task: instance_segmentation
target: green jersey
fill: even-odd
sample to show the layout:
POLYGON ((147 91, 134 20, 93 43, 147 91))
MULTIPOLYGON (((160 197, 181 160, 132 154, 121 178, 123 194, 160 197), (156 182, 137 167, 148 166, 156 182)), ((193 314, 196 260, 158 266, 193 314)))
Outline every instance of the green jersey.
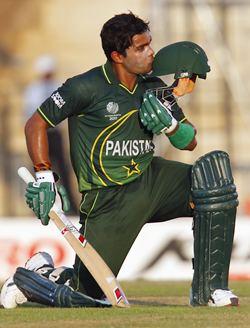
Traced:
POLYGON ((134 180, 146 170, 153 157, 154 146, 152 142, 153 135, 144 128, 140 122, 138 111, 141 105, 143 93, 150 88, 162 86, 163 82, 157 78, 139 76, 134 90, 130 91, 117 80, 113 72, 111 63, 107 62, 105 65, 97 67, 87 72, 69 79, 50 96, 41 106, 38 111, 43 118, 53 127, 63 120, 68 118, 71 160, 78 180, 80 192, 92 189, 126 184, 134 180))

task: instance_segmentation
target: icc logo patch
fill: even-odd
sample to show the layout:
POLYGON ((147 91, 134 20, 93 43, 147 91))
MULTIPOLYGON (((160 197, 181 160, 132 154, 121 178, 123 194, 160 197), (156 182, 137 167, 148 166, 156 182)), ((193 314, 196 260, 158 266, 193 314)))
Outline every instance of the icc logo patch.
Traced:
POLYGON ((119 107, 118 103, 114 102, 109 102, 106 107, 107 111, 111 114, 115 114, 119 111, 119 107))
POLYGON ((106 104, 106 109, 109 114, 108 114, 104 116, 110 120, 108 121, 113 121, 118 119, 121 115, 122 114, 118 113, 119 109, 119 107, 118 103, 111 101, 112 102, 108 102, 107 106, 106 104))

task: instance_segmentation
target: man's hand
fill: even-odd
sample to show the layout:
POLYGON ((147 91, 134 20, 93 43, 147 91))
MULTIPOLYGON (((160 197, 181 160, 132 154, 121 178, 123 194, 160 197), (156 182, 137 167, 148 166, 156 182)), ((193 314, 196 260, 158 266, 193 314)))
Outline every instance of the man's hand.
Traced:
POLYGON ((143 125, 150 131, 155 134, 159 134, 163 132, 168 134, 174 131, 178 124, 177 120, 173 117, 170 111, 171 107, 170 103, 166 105, 166 101, 164 105, 153 95, 154 94, 149 92, 144 94, 143 98, 143 102, 141 107, 139 111, 140 118, 143 125))
POLYGON ((26 202, 30 208, 34 211, 35 215, 40 219, 43 225, 47 225, 49 221, 49 213, 55 202, 58 208, 64 211, 68 211, 70 207, 69 201, 66 192, 65 188, 59 185, 57 189, 52 171, 41 171, 36 173, 37 181, 33 183, 29 183, 26 189, 26 202))

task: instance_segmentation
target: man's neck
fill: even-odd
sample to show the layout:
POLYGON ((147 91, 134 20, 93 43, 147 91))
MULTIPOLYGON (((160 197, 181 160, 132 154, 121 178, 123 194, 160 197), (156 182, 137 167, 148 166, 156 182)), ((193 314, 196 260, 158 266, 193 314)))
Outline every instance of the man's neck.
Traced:
POLYGON ((132 91, 134 88, 136 84, 137 80, 137 74, 131 73, 124 69, 124 68, 122 65, 114 63, 112 63, 112 66, 117 78, 123 86, 125 86, 128 90, 132 91))

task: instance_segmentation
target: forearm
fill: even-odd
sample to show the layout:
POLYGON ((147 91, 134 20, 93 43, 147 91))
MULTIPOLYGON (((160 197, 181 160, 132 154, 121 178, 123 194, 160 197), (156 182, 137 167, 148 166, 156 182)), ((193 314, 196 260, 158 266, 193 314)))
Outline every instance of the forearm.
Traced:
POLYGON ((25 126, 25 130, 26 142, 29 155, 33 163, 34 167, 38 167, 37 171, 43 164, 45 168, 49 169, 50 162, 49 155, 49 149, 47 133, 48 124, 41 118, 39 114, 35 113, 27 122, 25 126))
POLYGON ((187 150, 192 151, 197 146, 197 142, 195 137, 197 132, 197 131, 194 125, 189 121, 187 119, 184 114, 182 110, 177 103, 175 103, 172 108, 172 114, 175 119, 179 122, 186 123, 184 124, 188 124, 193 127, 195 133, 193 138, 187 146, 182 149, 183 150, 187 150))
POLYGON ((192 123, 188 120, 185 118, 186 119, 182 120, 182 122, 190 125, 194 128, 195 134, 196 135, 197 134, 197 130, 193 123, 192 123))
POLYGON ((197 141, 195 137, 194 137, 192 141, 187 145, 189 146, 187 146, 182 150, 186 150, 193 151, 196 147, 197 145, 197 141))
POLYGON ((56 185, 55 176, 52 171, 49 156, 49 149, 47 131, 49 124, 36 112, 27 122, 25 126, 25 133, 28 152, 33 163, 36 174, 36 183, 29 183, 25 195, 27 204, 33 210, 37 217, 41 220, 43 225, 47 225, 49 221, 49 213, 53 205, 56 204, 56 206, 59 210, 68 211, 70 207, 69 201, 65 189, 61 186, 56 185))
POLYGON ((183 150, 187 150, 192 151, 196 148, 197 144, 197 141, 195 135, 196 137, 197 131, 195 127, 191 122, 186 119, 183 122, 183 123, 191 125, 193 127, 194 131, 195 132, 194 137, 191 141, 183 150))
POLYGON ((179 122, 178 125, 175 130, 170 133, 166 133, 167 137, 168 137, 171 144, 176 148, 182 150, 186 150, 193 151, 197 144, 195 136, 196 132, 196 131, 192 124, 190 124, 186 122, 179 122))

